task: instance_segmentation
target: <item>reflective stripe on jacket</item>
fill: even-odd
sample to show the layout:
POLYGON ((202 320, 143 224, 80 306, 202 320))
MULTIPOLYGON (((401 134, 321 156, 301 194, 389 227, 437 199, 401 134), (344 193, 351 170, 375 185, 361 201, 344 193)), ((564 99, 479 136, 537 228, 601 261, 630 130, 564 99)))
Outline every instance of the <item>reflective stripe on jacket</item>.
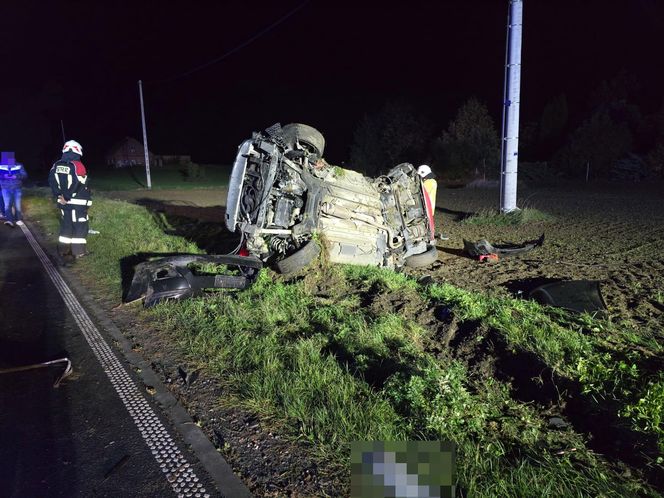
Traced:
POLYGON ((73 205, 89 206, 92 204, 91 200, 75 198, 73 198, 68 201, 68 204, 73 205))
POLYGON ((49 185, 55 198, 62 195, 66 201, 79 205, 90 205, 91 194, 87 184, 87 173, 83 164, 79 161, 66 161, 60 160, 53 165, 49 173, 49 185), (89 203, 81 202, 71 202, 72 200, 79 201, 86 201, 89 203))
POLYGON ((24 179, 27 178, 27 173, 21 164, 16 164, 10 165, 4 164, 0 164, 0 188, 20 188, 24 179))

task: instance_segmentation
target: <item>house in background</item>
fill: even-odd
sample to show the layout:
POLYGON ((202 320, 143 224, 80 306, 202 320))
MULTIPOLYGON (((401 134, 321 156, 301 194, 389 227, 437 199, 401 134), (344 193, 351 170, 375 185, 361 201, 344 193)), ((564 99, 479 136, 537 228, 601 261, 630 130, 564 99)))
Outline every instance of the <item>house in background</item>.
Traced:
POLYGON ((160 155, 156 156, 158 161, 160 160, 162 164, 175 164, 184 165, 188 164, 192 162, 190 155, 160 155))
MULTIPOLYGON (((118 168, 137 166, 145 166, 145 160, 143 144, 137 140, 131 137, 126 137, 116 144, 106 155, 106 164, 118 168)), ((188 165, 192 162, 190 155, 157 155, 149 152, 150 165, 159 167, 168 164, 188 165)))
MULTIPOLYGON (((145 165, 145 158, 143 145, 137 140, 131 137, 126 137, 116 144, 106 155, 106 164, 118 168, 128 167, 132 166, 145 165)), ((159 157, 148 151, 151 165, 160 166, 161 162, 159 157)))

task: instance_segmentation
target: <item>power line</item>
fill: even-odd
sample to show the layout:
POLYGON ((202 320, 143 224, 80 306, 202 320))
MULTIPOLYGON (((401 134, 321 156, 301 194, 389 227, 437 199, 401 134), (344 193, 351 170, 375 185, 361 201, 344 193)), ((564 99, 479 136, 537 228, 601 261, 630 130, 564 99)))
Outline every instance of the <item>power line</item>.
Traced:
POLYGON ((165 83, 174 81, 185 77, 220 62, 226 58, 250 44, 282 23, 304 7, 311 0, 305 0, 305 1, 274 22, 263 29, 245 41, 220 56, 185 72, 171 77, 151 82, 149 83, 165 83))

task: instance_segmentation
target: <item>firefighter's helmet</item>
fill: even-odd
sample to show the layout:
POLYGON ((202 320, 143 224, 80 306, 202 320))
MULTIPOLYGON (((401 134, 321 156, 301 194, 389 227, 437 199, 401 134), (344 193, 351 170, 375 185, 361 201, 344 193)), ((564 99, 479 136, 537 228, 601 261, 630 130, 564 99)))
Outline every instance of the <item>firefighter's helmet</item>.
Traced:
POLYGON ((82 146, 76 141, 74 140, 70 140, 66 142, 65 143, 62 150, 63 153, 69 151, 73 152, 81 156, 83 155, 83 150, 82 146))
POLYGON ((418 175, 419 175, 423 178, 432 173, 430 166, 426 165, 422 165, 418 167, 417 171, 418 175))

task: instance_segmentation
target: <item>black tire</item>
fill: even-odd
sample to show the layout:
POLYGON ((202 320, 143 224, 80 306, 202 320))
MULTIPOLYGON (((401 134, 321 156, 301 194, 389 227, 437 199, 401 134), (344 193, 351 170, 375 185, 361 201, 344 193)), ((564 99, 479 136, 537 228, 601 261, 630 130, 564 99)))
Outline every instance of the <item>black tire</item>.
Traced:
POLYGON ((322 134, 317 130, 309 125, 298 123, 291 123, 282 127, 283 136, 287 144, 293 148, 298 140, 300 144, 308 148, 310 152, 320 158, 323 156, 325 145, 325 140, 322 134))
POLYGON ((438 258, 438 252, 436 246, 430 246, 425 252, 407 257, 405 261, 406 266, 413 268, 417 268, 422 267, 429 266, 436 262, 438 258))
POLYGON ((297 272, 305 267, 315 259, 320 253, 320 247, 316 241, 309 241, 301 248, 289 256, 277 262, 276 267, 279 273, 286 274, 297 272))

